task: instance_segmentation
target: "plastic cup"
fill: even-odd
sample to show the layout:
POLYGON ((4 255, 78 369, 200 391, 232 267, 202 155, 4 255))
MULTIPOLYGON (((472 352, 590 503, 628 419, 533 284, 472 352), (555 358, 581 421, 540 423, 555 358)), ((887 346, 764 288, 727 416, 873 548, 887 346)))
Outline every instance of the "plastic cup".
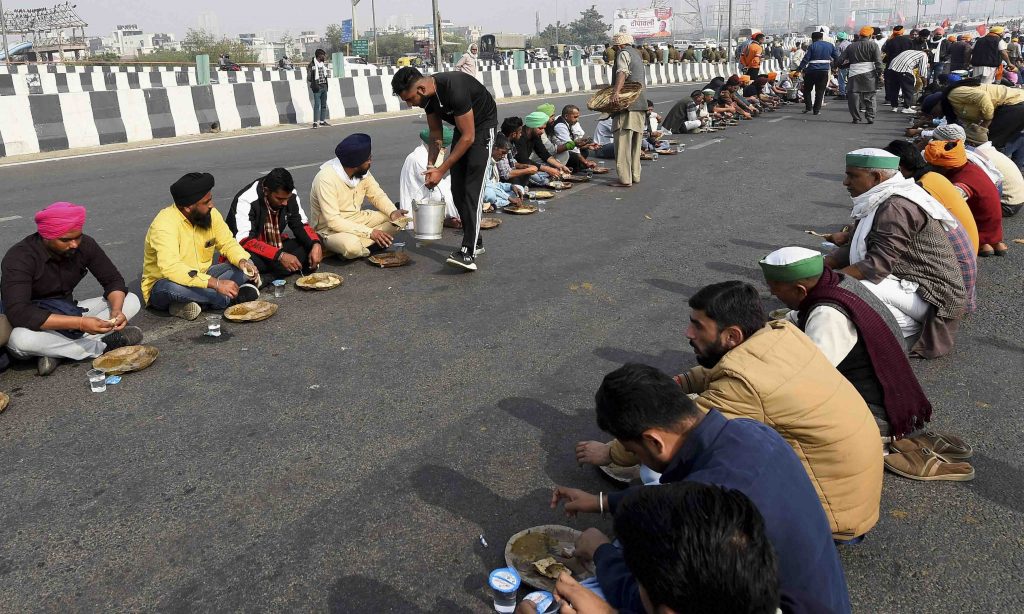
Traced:
POLYGON ((515 569, 508 567, 494 569, 489 576, 488 582, 493 594, 494 609, 498 612, 504 614, 511 614, 515 611, 517 592, 521 582, 521 578, 515 569))
POLYGON ((282 279, 277 279, 272 282, 274 295, 275 298, 280 298, 284 296, 285 292, 286 281, 282 279))
POLYGON ((684 151, 684 147, 686 147, 682 144, 679 144, 677 147, 677 153, 683 153, 684 151))
POLYGON ((106 374, 104 371, 97 369, 92 369, 87 372, 87 376, 91 387, 92 392, 97 393, 105 392, 106 388, 106 374))
POLYGON ((221 336, 221 320, 222 316, 218 314, 212 314, 205 317, 207 327, 207 331, 205 334, 212 337, 217 337, 221 336))
POLYGON ((658 160, 659 156, 660 155, 656 152, 654 152, 652 156, 653 160, 658 160))
POLYGON ((560 610, 560 605, 555 599, 551 592, 544 591, 536 591, 526 595, 523 600, 525 602, 532 602, 535 606, 537 614, 557 614, 560 610))

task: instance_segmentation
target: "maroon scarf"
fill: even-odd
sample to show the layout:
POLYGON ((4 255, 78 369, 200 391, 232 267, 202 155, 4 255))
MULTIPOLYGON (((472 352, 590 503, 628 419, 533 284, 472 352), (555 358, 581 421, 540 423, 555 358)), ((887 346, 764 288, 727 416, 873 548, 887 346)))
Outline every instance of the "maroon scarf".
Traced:
POLYGON ((799 326, 803 331, 808 316, 812 309, 821 303, 830 303, 840 306, 852 321, 864 343, 875 373, 883 390, 884 405, 892 436, 898 439, 922 427, 930 419, 932 408, 911 367, 900 341, 896 339, 882 317, 858 296, 838 285, 844 276, 825 267, 820 280, 799 305, 799 326))

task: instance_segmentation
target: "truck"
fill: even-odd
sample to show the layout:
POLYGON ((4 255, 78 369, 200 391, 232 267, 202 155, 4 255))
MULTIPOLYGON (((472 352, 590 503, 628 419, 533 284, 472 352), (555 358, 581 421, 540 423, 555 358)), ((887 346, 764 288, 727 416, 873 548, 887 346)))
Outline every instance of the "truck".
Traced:
POLYGON ((482 35, 479 42, 478 57, 482 60, 487 60, 499 62, 503 61, 508 52, 525 49, 527 40, 526 36, 522 34, 508 33, 495 33, 482 35))

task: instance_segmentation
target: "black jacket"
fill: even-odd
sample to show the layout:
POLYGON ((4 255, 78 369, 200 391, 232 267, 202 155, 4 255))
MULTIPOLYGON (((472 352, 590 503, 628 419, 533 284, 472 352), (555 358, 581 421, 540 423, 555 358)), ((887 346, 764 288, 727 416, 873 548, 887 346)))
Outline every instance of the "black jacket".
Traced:
POLYGON ((321 90, 321 89, 326 92, 329 88, 329 79, 321 84, 315 78, 316 71, 315 70, 315 58, 311 60, 307 66, 307 82, 311 90, 315 93, 321 90))
MULTIPOLYGON (((262 188, 263 177, 241 190, 234 198, 226 219, 229 228, 242 247, 251 254, 275 262, 284 251, 263 241, 263 232, 267 215, 267 206, 262 188)), ((320 238, 306 221, 297 194, 293 191, 291 198, 278 216, 279 228, 282 241, 288 238, 294 238, 308 252, 314 244, 321 242, 320 238), (286 230, 291 230, 291 235, 286 234, 286 230)))

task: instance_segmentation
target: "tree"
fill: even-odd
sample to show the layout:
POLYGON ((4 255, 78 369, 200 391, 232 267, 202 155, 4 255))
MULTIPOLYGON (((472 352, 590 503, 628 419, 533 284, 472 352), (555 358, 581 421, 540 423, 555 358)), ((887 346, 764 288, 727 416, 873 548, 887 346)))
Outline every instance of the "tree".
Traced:
POLYGON ((603 21, 601 13, 599 13, 594 5, 580 13, 580 17, 576 20, 567 25, 574 44, 585 45, 591 45, 600 44, 606 42, 608 38, 607 33, 611 26, 603 21))
POLYGON ((373 61, 376 62, 382 57, 395 59, 415 51, 415 38, 401 34, 378 35, 377 44, 379 48, 375 50, 373 61))
POLYGON ((345 44, 341 43, 342 37, 342 30, 339 24, 329 24, 325 31, 325 51, 329 54, 337 52, 341 52, 345 50, 345 44))

